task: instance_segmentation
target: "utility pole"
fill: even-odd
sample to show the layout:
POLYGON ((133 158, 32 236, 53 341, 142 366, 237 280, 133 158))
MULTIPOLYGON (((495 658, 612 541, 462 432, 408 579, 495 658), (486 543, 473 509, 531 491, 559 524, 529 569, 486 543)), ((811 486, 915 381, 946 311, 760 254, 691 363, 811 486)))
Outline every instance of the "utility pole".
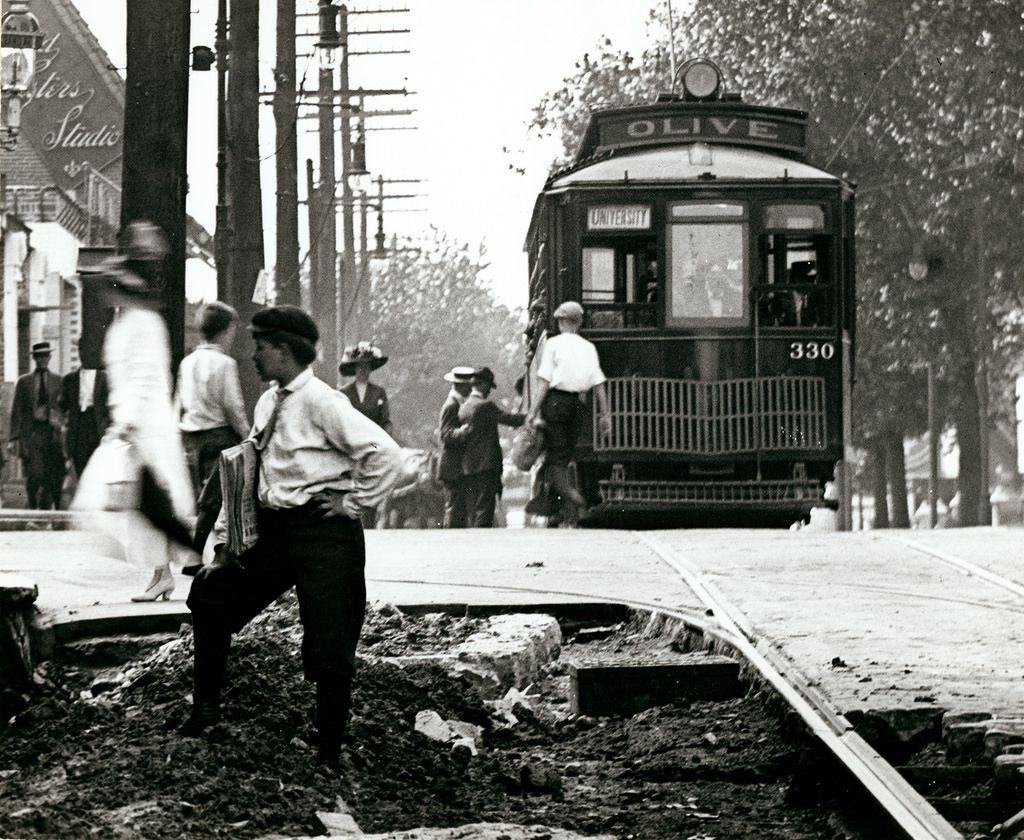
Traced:
POLYGON ((335 147, 336 141, 333 96, 338 50, 347 51, 347 44, 337 25, 337 10, 329 0, 319 0, 320 42, 320 65, 318 91, 318 124, 320 171, 320 189, 309 192, 310 210, 310 254, 316 256, 316 266, 311 266, 312 294, 312 311, 321 335, 321 361, 320 378, 329 383, 337 382, 340 355, 338 325, 336 320, 338 287, 337 278, 337 237, 335 195, 336 170, 335 147))
POLYGON ((122 228, 136 220, 148 220, 163 229, 171 249, 159 269, 156 283, 158 299, 168 326, 174 369, 184 356, 185 246, 185 203, 187 188, 186 160, 190 34, 190 0, 167 0, 156 4, 128 3, 126 25, 127 68, 123 144, 124 151, 121 212, 122 228))
MULTIPOLYGON (((351 15, 404 12, 408 9, 351 10, 345 5, 334 6, 330 0, 318 0, 319 37, 316 45, 321 55, 321 70, 317 94, 318 124, 320 143, 320 180, 318 190, 310 183, 309 191, 311 207, 310 256, 317 261, 314 298, 321 333, 325 380, 337 379, 337 364, 345 346, 364 336, 358 336, 358 312, 365 312, 367 274, 364 264, 356 262, 355 204, 365 205, 367 198, 353 182, 357 176, 367 176, 363 101, 366 96, 408 94, 406 90, 381 90, 350 89, 349 58, 353 55, 377 55, 403 51, 379 50, 363 53, 349 50, 350 36, 365 34, 398 34, 408 30, 351 30, 351 15), (342 244, 338 260, 336 217, 339 204, 342 216, 342 244), (333 55, 340 53, 338 87, 334 88, 333 55), (314 201, 324 215, 316 225, 312 222, 314 201), (331 334, 333 338, 334 359, 328 360, 331 334), (336 150, 341 154, 340 179, 337 170, 336 150), (335 108, 340 112, 340 123, 336 124, 335 108), (357 120, 353 137, 353 120, 357 120)), ((386 113, 392 115, 412 112, 395 111, 386 113)))
POLYGON ((233 245, 233 234, 229 218, 227 150, 230 144, 228 133, 226 86, 230 43, 228 39, 228 0, 218 0, 218 13, 214 48, 216 57, 217 80, 217 191, 216 224, 214 245, 217 276, 218 299, 227 302, 230 298, 230 258, 233 245))
MULTIPOLYGON (((260 305, 252 301, 258 273, 266 267, 259 146, 259 0, 232 0, 230 25, 231 57, 227 86, 228 110, 227 188, 228 222, 231 232, 230 269, 225 290, 218 287, 219 298, 238 310, 241 324, 248 324, 260 305)), ((238 363, 242 393, 250 413, 264 387, 251 360, 251 342, 240 336, 230 351, 238 363)))
POLYGON ((295 30, 296 0, 277 0, 275 92, 273 108, 276 131, 276 220, 276 259, 275 284, 278 303, 298 305, 300 301, 298 246, 298 158, 296 128, 296 92, 295 69, 296 65, 295 30))
MULTIPOLYGON (((345 346, 350 343, 352 331, 348 318, 355 281, 353 199, 350 177, 352 173, 351 110, 349 95, 348 7, 344 4, 340 7, 339 24, 339 33, 342 45, 340 76, 341 108, 340 134, 342 161, 342 178, 343 253, 336 302, 336 325, 339 360, 345 346)), ((333 95, 331 109, 333 114, 333 95)))

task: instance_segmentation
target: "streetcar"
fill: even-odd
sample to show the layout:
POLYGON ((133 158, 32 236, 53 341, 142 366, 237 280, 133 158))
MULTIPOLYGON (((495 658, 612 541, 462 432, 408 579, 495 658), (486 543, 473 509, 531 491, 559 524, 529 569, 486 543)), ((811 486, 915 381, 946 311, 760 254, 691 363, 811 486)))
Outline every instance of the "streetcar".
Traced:
POLYGON ((714 62, 695 58, 679 68, 681 94, 660 96, 654 103, 593 112, 572 164, 550 176, 536 202, 526 241, 531 322, 527 330, 528 383, 534 382, 543 342, 555 327, 551 315, 562 301, 579 301, 586 312, 582 334, 596 345, 605 376, 612 430, 603 436, 591 399, 575 460, 576 482, 591 506, 588 518, 604 513, 653 511, 705 521, 716 512, 731 518, 767 514, 789 522, 808 517, 814 507, 837 507, 836 474, 848 437, 855 308, 854 271, 854 190, 851 184, 806 162, 807 112, 752 105, 725 91, 722 73, 714 62))

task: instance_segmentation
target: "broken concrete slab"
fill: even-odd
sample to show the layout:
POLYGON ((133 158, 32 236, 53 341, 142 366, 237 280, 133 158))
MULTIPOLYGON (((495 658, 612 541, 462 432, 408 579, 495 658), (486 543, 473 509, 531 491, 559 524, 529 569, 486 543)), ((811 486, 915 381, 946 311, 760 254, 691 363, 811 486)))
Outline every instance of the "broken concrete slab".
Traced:
POLYGON ((729 657, 704 653, 689 653, 664 656, 655 662, 612 663, 577 661, 568 663, 570 679, 570 703, 574 714, 592 716, 630 716, 648 708, 671 703, 678 699, 705 700, 723 700, 739 696, 742 690, 739 678, 739 663, 729 657))

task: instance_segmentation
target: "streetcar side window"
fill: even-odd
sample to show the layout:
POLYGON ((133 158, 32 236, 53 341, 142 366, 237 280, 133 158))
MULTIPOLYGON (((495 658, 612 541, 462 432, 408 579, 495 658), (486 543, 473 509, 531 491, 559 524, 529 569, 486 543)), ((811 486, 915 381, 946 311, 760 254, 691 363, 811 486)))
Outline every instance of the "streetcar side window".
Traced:
POLYGON ((666 323, 675 326, 695 326, 713 324, 740 326, 746 323, 748 306, 745 288, 747 274, 746 261, 748 233, 747 210, 744 204, 696 202, 674 205, 671 209, 668 281, 666 287, 666 323))
POLYGON ((582 302, 587 312, 587 324, 593 328, 622 329, 655 326, 656 308, 658 293, 658 264, 655 238, 646 236, 622 238, 587 244, 582 249, 582 302))
POLYGON ((834 325, 833 285, 830 274, 831 258, 831 238, 825 232, 825 209, 819 205, 770 205, 765 210, 764 225, 767 232, 763 235, 761 251, 763 284, 758 290, 757 318, 761 327, 826 327, 834 325))

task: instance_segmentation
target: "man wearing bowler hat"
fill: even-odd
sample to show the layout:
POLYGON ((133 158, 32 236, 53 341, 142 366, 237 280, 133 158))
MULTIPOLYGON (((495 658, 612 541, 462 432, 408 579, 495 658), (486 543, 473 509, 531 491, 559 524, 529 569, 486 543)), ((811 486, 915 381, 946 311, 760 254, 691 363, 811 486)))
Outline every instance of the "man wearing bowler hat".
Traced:
POLYGON ((499 440, 498 425, 519 426, 524 423, 524 415, 507 413, 488 397, 495 386, 495 375, 487 366, 474 371, 471 380, 471 393, 459 410, 459 421, 462 425, 455 433, 456 438, 463 442, 462 467, 469 510, 468 527, 493 527, 496 500, 502 491, 502 476, 503 456, 499 440))
POLYGON ((194 706, 181 734, 195 736, 217 723, 231 637, 288 589, 296 587, 303 627, 302 656, 305 678, 317 684, 317 762, 337 768, 348 717, 356 649, 365 611, 365 546, 360 514, 377 506, 387 496, 401 472, 400 447, 377 425, 353 408, 347 397, 314 376, 310 366, 316 358, 317 328, 308 314, 295 306, 273 306, 254 314, 251 327, 256 346, 252 357, 262 380, 275 383, 258 399, 251 438, 260 452, 257 495, 258 540, 252 548, 235 558, 215 535, 215 560, 197 572, 187 603, 192 612, 194 633, 194 706))
POLYGON ((442 378, 452 386, 441 409, 439 427, 440 451, 436 474, 444 489, 444 508, 442 526, 446 528, 463 528, 467 526, 468 516, 464 477, 462 471, 462 442, 456 439, 456 431, 460 428, 459 411, 472 389, 471 380, 474 368, 467 366, 455 366, 442 378))
POLYGON ((51 354, 51 345, 46 340, 33 344, 31 353, 35 363, 35 370, 20 377, 16 383, 13 400, 9 439, 9 447, 12 453, 20 456, 26 481, 27 507, 31 509, 60 509, 61 495, 66 471, 65 460, 60 441, 61 415, 59 406, 62 378, 48 370, 51 354))

